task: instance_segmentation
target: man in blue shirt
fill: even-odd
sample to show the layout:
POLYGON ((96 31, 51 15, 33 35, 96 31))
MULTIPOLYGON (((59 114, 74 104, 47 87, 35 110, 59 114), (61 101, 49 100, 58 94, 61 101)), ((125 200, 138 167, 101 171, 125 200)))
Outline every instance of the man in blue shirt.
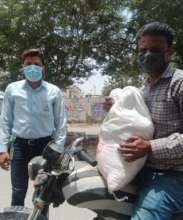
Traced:
POLYGON ((8 170, 11 156, 11 171, 12 193, 12 206, 19 205, 24 206, 24 201, 28 186, 28 174, 27 165, 31 158, 41 154, 48 142, 53 139, 60 147, 59 151, 61 152, 64 146, 66 135, 66 117, 64 101, 60 90, 58 87, 43 80, 43 75, 45 71, 43 56, 38 49, 28 49, 22 55, 24 80, 14 82, 8 85, 5 92, 4 101, 2 110, 0 130, 0 166, 4 169, 8 170), (8 152, 8 145, 11 136, 15 139, 13 145, 10 149, 10 156, 8 152))

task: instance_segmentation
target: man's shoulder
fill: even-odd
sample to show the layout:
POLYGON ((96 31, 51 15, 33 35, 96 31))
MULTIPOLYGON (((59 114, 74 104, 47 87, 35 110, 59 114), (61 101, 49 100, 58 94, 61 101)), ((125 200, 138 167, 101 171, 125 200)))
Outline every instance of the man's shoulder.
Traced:
POLYGON ((170 83, 171 90, 175 93, 179 94, 180 91, 183 91, 183 70, 179 69, 175 69, 173 76, 170 83))
POLYGON ((43 81, 43 85, 46 89, 56 92, 58 92, 62 90, 57 86, 53 84, 46 81, 43 81))
POLYGON ((179 80, 183 80, 183 70, 176 68, 173 76, 173 81, 179 80))
POLYGON ((25 80, 22 80, 18 81, 12 82, 9 84, 8 85, 6 89, 7 90, 11 90, 16 89, 21 87, 25 84, 25 80))

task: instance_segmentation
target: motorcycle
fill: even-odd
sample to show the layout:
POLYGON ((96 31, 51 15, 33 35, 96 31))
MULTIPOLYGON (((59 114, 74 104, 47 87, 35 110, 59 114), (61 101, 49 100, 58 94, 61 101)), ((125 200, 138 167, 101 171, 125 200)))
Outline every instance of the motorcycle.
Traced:
MULTIPOLYGON (((23 220, 47 220, 49 207, 52 204, 54 208, 62 204, 65 200, 70 204, 76 206, 89 209, 95 212, 97 216, 92 220, 130 220, 134 202, 137 196, 137 192, 138 190, 135 185, 130 184, 120 191, 109 193, 105 181, 98 171, 96 166, 97 164, 96 160, 87 154, 84 145, 86 142, 87 137, 83 136, 78 138, 68 147, 61 153, 58 152, 58 146, 52 142, 48 144, 44 151, 42 156, 35 157, 30 162, 28 166, 29 176, 34 182, 35 192, 34 190, 33 200, 34 208, 33 210, 21 209, 15 207, 14 212, 9 209, 4 211, 4 217, 8 213, 13 213, 11 218, 2 218, 0 213, 0 220, 20 219, 23 220)), ((173 217, 172 220, 183 220, 183 214, 180 213, 173 217)))

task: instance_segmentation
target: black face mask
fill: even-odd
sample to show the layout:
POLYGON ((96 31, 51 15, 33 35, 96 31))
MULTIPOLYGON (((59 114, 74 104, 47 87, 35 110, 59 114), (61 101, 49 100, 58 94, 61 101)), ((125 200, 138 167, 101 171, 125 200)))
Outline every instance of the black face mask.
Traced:
POLYGON ((147 52, 139 54, 139 63, 142 69, 145 73, 152 74, 159 74, 163 73, 168 65, 168 64, 165 60, 165 52, 155 52, 147 51, 147 52))

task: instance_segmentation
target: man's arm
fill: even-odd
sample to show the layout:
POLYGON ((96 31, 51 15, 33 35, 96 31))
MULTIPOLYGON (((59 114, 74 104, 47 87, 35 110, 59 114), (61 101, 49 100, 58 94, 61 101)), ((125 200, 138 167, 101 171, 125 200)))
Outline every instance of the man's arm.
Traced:
POLYGON ((174 165, 179 165, 180 163, 181 162, 177 159, 182 159, 183 157, 183 134, 175 133, 167 137, 156 139, 148 141, 143 139, 140 137, 133 137, 128 140, 127 143, 122 144, 119 149, 123 156, 126 161, 133 161, 146 155, 151 155, 151 158, 153 158, 163 164, 165 161, 166 165, 168 159, 171 164, 171 161, 169 160, 173 160, 174 165))
POLYGON ((103 103, 103 108, 106 112, 110 112, 109 111, 114 103, 114 99, 112 97, 108 96, 106 98, 105 96, 105 101, 103 103))
MULTIPOLYGON (((150 141, 152 152, 152 157, 159 160, 163 161, 163 160, 167 161, 164 159, 174 160, 173 163, 178 164, 176 163, 180 164, 180 160, 178 160, 183 158, 183 135, 180 131, 180 133, 177 132, 172 134, 167 137, 157 139, 153 140, 150 141)), ((182 79, 178 79, 178 80, 173 81, 171 85, 172 91, 172 98, 181 115, 180 120, 182 119, 183 122, 183 81, 182 79)), ((183 128, 183 123, 182 126, 183 128)))
POLYGON ((10 137, 13 124, 13 110, 14 106, 13 99, 11 95, 11 91, 9 86, 6 90, 5 93, 2 108, 1 114, 0 127, 0 152, 7 152, 8 148, 9 139, 10 137))
POLYGON ((133 136, 125 143, 121 144, 119 149, 118 149, 121 153, 124 159, 129 162, 133 161, 137 159, 145 156, 151 153, 152 151, 150 141, 145 140, 142 138, 137 136, 133 136))
MULTIPOLYGON (((183 134, 181 133, 174 133, 166 137, 160 138, 148 141, 143 139, 139 137, 135 140, 131 140, 127 143, 121 146, 120 150, 122 154, 128 161, 132 161, 145 155, 146 154, 150 154, 151 158, 156 160, 163 164, 163 163, 167 164, 167 160, 169 163, 173 162, 173 165, 180 165, 181 162, 182 164, 183 152, 183 134), (133 145, 136 150, 132 149, 133 145)), ((181 115, 182 121, 183 119, 183 80, 179 80, 181 81, 175 83, 175 86, 172 86, 172 98, 174 99, 176 107, 178 108, 181 115)))
POLYGON ((10 161, 9 154, 7 153, 8 149, 8 144, 11 132, 13 121, 13 100, 11 96, 10 88, 8 87, 5 92, 2 108, 0 120, 0 165, 2 168, 7 170, 9 167, 9 159, 10 161))
MULTIPOLYGON (((167 137, 153 140, 150 141, 150 143, 152 151, 152 157, 159 160, 171 159, 175 159, 183 158, 183 134, 177 133, 175 133, 167 137)), ((176 160, 174 161, 176 164, 176 160)))
POLYGON ((59 149, 58 149, 61 153, 63 150, 66 138, 66 132, 67 134, 66 126, 67 118, 66 114, 66 110, 63 97, 60 90, 59 90, 57 94, 57 96, 55 102, 53 106, 54 120, 55 126, 55 130, 53 134, 54 141, 59 145, 59 149))

